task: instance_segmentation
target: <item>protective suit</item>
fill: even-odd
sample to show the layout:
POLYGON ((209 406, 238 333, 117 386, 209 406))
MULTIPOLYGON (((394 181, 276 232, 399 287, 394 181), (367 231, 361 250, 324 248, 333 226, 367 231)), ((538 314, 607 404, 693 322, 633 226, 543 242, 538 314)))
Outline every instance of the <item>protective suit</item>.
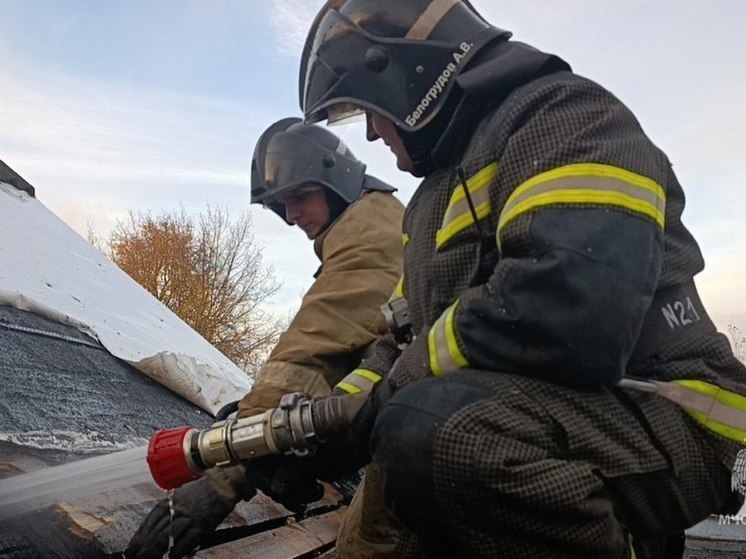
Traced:
MULTIPOLYGON (((314 239, 314 249, 321 262, 315 281, 303 299, 299 310, 261 370, 251 391, 239 402, 238 417, 246 417, 276 407, 284 394, 300 391, 315 396, 325 396, 338 381, 359 363, 370 344, 387 329, 380 306, 387 301, 401 276, 402 258, 401 225, 404 207, 393 195, 394 188, 365 173, 366 166, 355 157, 339 138, 319 127, 306 125, 296 118, 288 118, 271 125, 257 142, 252 163, 251 203, 263 203, 291 225, 292 220, 287 206, 301 207, 299 227, 304 228, 312 215, 325 221, 319 233, 315 227, 305 232, 314 239)), ((162 501, 152 510, 130 542, 126 556, 139 559, 161 558, 169 546, 169 538, 173 536, 174 544, 169 556, 175 558, 187 555, 209 536, 241 500, 252 499, 258 487, 271 496, 276 497, 264 470, 271 469, 272 461, 238 467, 208 469, 203 477, 176 490, 173 497, 174 516, 172 520, 168 501, 162 501)), ((304 494, 277 500, 292 510, 324 495, 316 480, 308 480, 304 494)))
POLYGON ((685 199, 667 157, 647 138, 634 116, 616 97, 592 81, 573 74, 565 61, 509 39, 510 34, 489 25, 466 1, 329 1, 312 26, 301 67, 301 102, 308 120, 337 120, 362 109, 391 121, 407 149, 409 172, 425 177, 408 205, 404 218, 405 262, 401 294, 407 298, 414 339, 402 352, 390 334, 381 339, 361 369, 381 379, 350 429, 368 435, 372 462, 380 470, 385 504, 409 531, 389 554, 400 557, 663 557, 667 539, 715 512, 734 512, 740 504, 730 489, 730 472, 746 431, 746 370, 707 316, 692 280, 704 265, 696 242, 680 221, 685 199), (677 382, 692 392, 686 405, 677 405, 657 395, 619 388, 620 379, 632 377, 677 382), (716 418, 697 403, 704 398, 722 407, 716 418))
POLYGON ((239 417, 249 416, 276 406, 283 394, 299 391, 315 396, 328 395, 334 385, 359 364, 368 346, 387 330, 380 307, 388 299, 401 275, 402 246, 400 228, 404 208, 392 194, 366 190, 357 201, 350 205, 334 223, 314 241, 314 249, 321 262, 315 281, 304 297, 299 310, 260 370, 252 390, 239 404, 239 417))

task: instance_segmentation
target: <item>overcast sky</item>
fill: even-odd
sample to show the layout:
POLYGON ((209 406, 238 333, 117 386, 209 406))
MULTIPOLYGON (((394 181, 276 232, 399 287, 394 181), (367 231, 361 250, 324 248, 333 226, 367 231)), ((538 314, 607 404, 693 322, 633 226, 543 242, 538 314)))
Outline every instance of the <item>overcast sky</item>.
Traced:
MULTIPOLYGON (((115 222, 129 211, 173 209, 183 205, 189 213, 203 211, 209 203, 236 211, 248 207, 249 168, 254 143, 265 127, 281 117, 298 115, 298 63, 307 28, 322 0, 131 0, 125 2, 20 0, 0 0, 0 157, 36 187, 39 199, 84 236, 89 222, 99 236, 106 236, 115 222)), ((635 112, 647 133, 670 157, 689 200, 683 218, 700 242, 708 267, 696 279, 705 302, 721 330, 734 323, 746 332, 746 174, 740 166, 746 157, 746 3, 741 0, 619 0, 612 2, 577 0, 472 0, 476 7, 495 25, 513 31, 515 38, 563 56, 579 72, 609 88, 635 112)), ((269 211, 251 208, 256 234, 284 287, 274 302, 279 310, 296 306, 318 263, 302 232, 284 225, 269 211)), ((335 128, 372 173, 400 187, 400 196, 406 203, 417 185, 414 179, 396 170, 393 157, 382 144, 366 144, 361 124, 335 128)))

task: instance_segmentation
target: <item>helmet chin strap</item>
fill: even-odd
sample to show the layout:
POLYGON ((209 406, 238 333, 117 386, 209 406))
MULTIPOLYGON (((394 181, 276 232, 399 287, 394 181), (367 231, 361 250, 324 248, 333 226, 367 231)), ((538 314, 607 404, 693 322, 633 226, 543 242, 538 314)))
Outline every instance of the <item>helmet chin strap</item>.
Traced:
POLYGON ((412 163, 413 167, 411 174, 417 177, 423 177, 431 173, 434 169, 434 165, 429 150, 420 139, 417 134, 399 133, 412 163))
POLYGON ((436 148, 442 141, 444 135, 448 133, 452 117, 464 98, 463 92, 456 86, 451 92, 443 107, 431 122, 419 131, 408 133, 397 130, 412 161, 413 165, 413 175, 420 177, 428 175, 438 167, 434 152, 436 148))

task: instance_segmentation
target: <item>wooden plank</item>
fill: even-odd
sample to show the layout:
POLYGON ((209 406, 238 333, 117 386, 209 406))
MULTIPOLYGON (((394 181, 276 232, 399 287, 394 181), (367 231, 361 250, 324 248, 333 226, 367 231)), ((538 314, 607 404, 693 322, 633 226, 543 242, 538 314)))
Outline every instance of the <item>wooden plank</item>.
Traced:
POLYGON ((344 512, 343 510, 338 510, 299 522, 292 523, 284 527, 202 551, 195 556, 201 559, 225 559, 239 557, 243 559, 294 559, 310 557, 316 552, 325 552, 336 540, 337 534, 344 512))

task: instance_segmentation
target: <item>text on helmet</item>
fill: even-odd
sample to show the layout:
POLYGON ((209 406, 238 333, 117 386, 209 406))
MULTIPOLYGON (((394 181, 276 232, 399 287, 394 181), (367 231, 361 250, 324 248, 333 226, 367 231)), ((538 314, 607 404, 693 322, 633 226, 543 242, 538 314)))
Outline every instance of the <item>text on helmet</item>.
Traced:
POLYGON ((448 63, 426 94, 419 103, 414 111, 404 119, 407 125, 414 127, 421 118, 430 105, 434 103, 439 97, 447 84, 454 75, 456 70, 473 46, 473 43, 462 42, 459 46, 459 50, 452 53, 453 61, 448 63))

